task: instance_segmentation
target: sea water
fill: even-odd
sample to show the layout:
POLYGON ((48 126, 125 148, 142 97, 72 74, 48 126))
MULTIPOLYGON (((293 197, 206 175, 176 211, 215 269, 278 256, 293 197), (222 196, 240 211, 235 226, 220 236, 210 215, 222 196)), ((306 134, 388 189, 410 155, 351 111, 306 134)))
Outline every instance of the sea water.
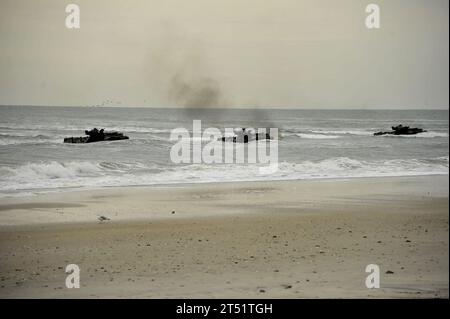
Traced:
POLYGON ((94 188, 110 186, 121 186, 221 182, 334 178, 345 178, 449 174, 448 110, 336 110, 224 109, 187 109, 92 107, 53 107, 1 106, 0 111, 0 196, 13 196, 77 188, 94 188), (223 130, 230 127, 279 128, 278 151, 278 171, 272 174, 260 174, 256 164, 176 164, 171 161, 170 150, 175 142, 170 140, 171 130, 182 127, 192 131, 193 120, 202 120, 202 128, 213 127, 223 130), (83 136, 85 130, 95 128, 120 131, 129 136, 129 140, 82 144, 63 144, 63 137, 83 136), (398 124, 424 128, 427 132, 411 136, 372 136, 375 131, 387 130, 398 124))

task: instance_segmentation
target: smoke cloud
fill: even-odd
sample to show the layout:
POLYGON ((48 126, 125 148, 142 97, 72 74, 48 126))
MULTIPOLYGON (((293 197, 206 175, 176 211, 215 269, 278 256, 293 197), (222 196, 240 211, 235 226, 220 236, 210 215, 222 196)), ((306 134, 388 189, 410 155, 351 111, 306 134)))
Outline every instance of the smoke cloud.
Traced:
POLYGON ((219 83, 215 79, 208 77, 199 75, 189 79, 182 73, 177 73, 172 78, 170 83, 169 96, 170 100, 174 101, 178 105, 191 108, 196 108, 215 107, 222 106, 222 95, 219 83))
POLYGON ((194 108, 227 107, 229 104, 225 96, 223 87, 218 75, 214 71, 214 66, 211 61, 211 57, 200 40, 175 28, 173 25, 166 25, 164 30, 161 35, 161 40, 156 43, 150 43, 151 54, 149 62, 150 71, 154 89, 161 89, 166 94, 164 104, 177 107, 194 108))

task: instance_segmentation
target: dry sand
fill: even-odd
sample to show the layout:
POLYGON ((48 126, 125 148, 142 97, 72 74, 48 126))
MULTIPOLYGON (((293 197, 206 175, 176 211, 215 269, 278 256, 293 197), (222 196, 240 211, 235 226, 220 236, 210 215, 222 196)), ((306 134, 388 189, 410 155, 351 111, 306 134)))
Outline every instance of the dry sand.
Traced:
POLYGON ((46 298, 97 297, 170 298, 174 297, 207 298, 341 298, 347 297, 406 298, 449 297, 449 283, 448 176, 302 181, 232 183, 189 185, 181 187, 132 187, 58 193, 18 198, 0 198, 0 298, 46 298), (81 289, 65 288, 65 265, 75 263, 81 268, 81 289), (381 289, 367 289, 365 267, 369 264, 378 264, 381 269, 381 289), (100 215, 111 220, 98 221, 100 215))

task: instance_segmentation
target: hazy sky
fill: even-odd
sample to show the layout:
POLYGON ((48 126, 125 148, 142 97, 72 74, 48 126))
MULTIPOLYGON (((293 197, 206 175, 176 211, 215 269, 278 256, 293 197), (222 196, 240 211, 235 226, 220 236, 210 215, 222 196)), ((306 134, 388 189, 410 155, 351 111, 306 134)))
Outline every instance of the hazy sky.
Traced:
POLYGON ((67 105, 180 106, 282 107, 303 108, 448 108, 449 63, 448 0, 237 0, 67 0, 0 0, 0 104, 37 105, 67 105), (381 29, 371 31, 365 27, 365 6, 370 3, 379 4, 381 9, 381 29), (81 11, 81 29, 65 28, 65 6, 70 3, 79 4, 81 11))

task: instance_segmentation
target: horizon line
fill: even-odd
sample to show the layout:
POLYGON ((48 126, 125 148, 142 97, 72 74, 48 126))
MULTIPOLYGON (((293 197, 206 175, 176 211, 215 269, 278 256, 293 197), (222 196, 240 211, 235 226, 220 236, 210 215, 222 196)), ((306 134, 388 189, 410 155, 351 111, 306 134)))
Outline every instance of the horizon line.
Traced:
POLYGON ((305 107, 275 107, 263 106, 243 107, 245 106, 237 107, 219 107, 215 106, 205 107, 196 107, 174 106, 143 106, 145 105, 131 106, 116 105, 104 106, 80 105, 38 105, 28 104, 24 105, 16 104, 0 104, 0 107, 52 107, 59 108, 57 107, 65 108, 63 107, 70 108, 138 108, 161 109, 187 109, 212 110, 216 109, 221 110, 225 109, 234 110, 243 110, 248 109, 253 110, 257 109, 282 110, 400 110, 420 110, 449 111, 449 107, 437 108, 401 108, 395 107, 391 108, 387 107, 379 107, 357 108, 339 108, 319 107, 315 108, 305 107))

